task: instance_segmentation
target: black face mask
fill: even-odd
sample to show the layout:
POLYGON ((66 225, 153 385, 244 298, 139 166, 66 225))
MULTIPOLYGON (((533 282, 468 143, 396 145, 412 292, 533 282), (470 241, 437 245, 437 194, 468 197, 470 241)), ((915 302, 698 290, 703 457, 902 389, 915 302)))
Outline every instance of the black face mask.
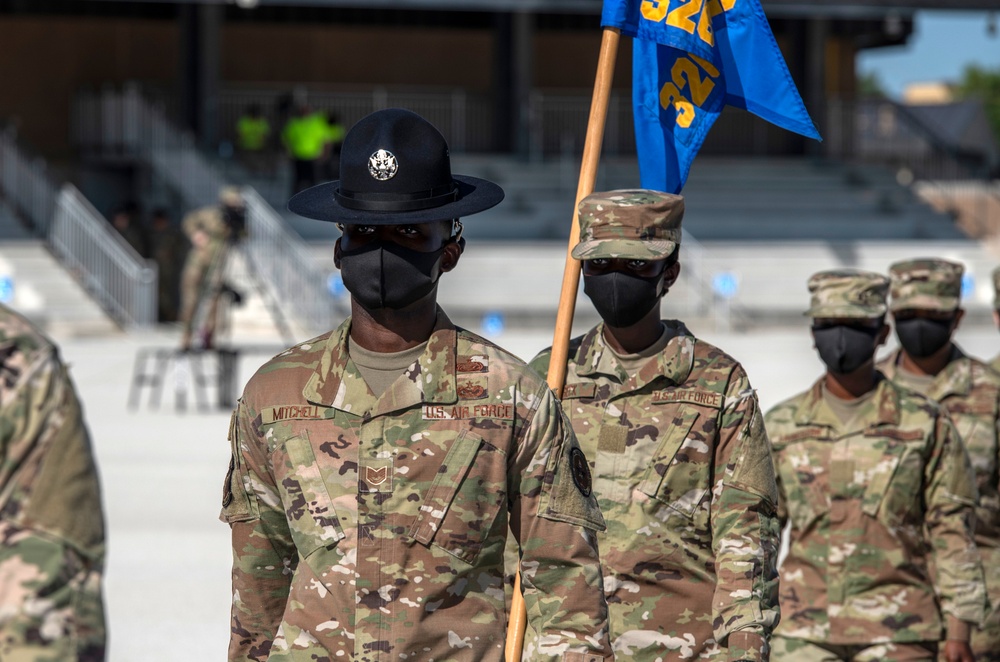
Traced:
POLYGON ((945 319, 941 320, 916 317, 895 322, 896 333, 900 343, 906 352, 912 356, 919 357, 926 357, 932 355, 946 345, 951 340, 951 329, 954 319, 945 319))
POLYGON ((875 341, 880 329, 876 327, 869 328, 844 325, 836 325, 819 328, 813 327, 814 342, 821 359, 831 373, 846 374, 853 372, 873 358, 876 348, 875 341))
POLYGON ((445 245, 435 251, 423 252, 404 247, 392 242, 373 241, 356 250, 341 252, 341 268, 344 285, 356 300, 369 310, 385 308, 401 309, 423 298, 433 290, 438 280, 432 275, 443 254, 445 245))
POLYGON ((605 323, 616 328, 627 327, 637 323, 656 306, 663 293, 659 286, 663 278, 663 273, 650 277, 641 277, 618 271, 595 275, 584 275, 584 290, 591 300, 605 323))

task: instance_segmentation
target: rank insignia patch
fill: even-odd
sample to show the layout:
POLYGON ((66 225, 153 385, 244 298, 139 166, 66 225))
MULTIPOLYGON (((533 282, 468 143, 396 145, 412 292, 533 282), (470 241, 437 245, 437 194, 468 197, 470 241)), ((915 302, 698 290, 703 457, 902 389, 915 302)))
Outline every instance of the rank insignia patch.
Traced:
POLYGON ((370 493, 379 492, 392 492, 392 483, 393 461, 390 457, 389 459, 372 460, 368 463, 364 464, 360 472, 362 490, 370 493))

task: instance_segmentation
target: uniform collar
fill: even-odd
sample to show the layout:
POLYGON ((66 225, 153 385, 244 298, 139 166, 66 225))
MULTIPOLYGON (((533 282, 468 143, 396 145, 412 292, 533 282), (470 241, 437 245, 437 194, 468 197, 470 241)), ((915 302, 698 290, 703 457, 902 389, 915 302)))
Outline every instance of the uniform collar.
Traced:
MULTIPOLYGON (((944 369, 935 377, 928 392, 924 395, 933 400, 940 401, 950 396, 968 396, 971 392, 973 383, 972 368, 972 361, 956 344, 952 343, 952 350, 950 358, 944 369)), ((902 350, 897 349, 885 360, 882 366, 886 375, 891 379, 895 377, 901 369, 900 365, 902 350)))
MULTIPOLYGON (((804 399, 795 416, 795 423, 799 426, 821 426, 835 429, 841 427, 841 422, 824 404, 823 399, 822 388, 824 377, 820 377, 805 394, 804 399)), ((872 427, 884 425, 897 426, 900 422, 900 407, 898 390, 887 377, 878 371, 875 396, 868 405, 876 410, 877 414, 876 419, 866 427, 872 427)))
POLYGON ((603 335, 604 323, 600 324, 589 332, 583 339, 575 357, 578 366, 577 374, 581 377, 593 378, 599 375, 605 375, 615 378, 625 386, 624 391, 637 390, 661 377, 665 377, 675 384, 682 384, 688 379, 693 367, 693 357, 696 340, 681 322, 674 320, 664 320, 663 323, 673 335, 664 350, 647 361, 630 379, 621 364, 610 349, 603 335))
POLYGON ((420 404, 450 404, 457 401, 456 378, 456 365, 458 330, 439 307, 438 317, 425 349, 405 379, 397 379, 381 397, 376 397, 370 390, 348 352, 348 341, 351 325, 350 317, 330 335, 321 355, 319 364, 307 382, 302 394, 308 402, 359 415, 374 416, 408 408, 420 404))

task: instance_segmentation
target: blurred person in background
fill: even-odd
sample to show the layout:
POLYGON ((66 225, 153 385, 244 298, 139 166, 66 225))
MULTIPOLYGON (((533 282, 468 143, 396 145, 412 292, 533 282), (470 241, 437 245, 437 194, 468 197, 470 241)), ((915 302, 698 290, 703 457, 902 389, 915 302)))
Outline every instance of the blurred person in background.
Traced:
POLYGON ((158 322, 171 322, 178 320, 180 297, 180 279, 181 269, 190 245, 183 232, 171 222, 166 210, 158 207, 152 214, 149 235, 150 258, 154 260, 158 268, 158 322))
POLYGON ((180 320, 183 324, 181 349, 185 351, 191 349, 195 318, 199 310, 204 310, 203 323, 199 333, 201 349, 212 349, 217 320, 218 306, 223 289, 223 278, 229 250, 245 233, 245 203, 238 188, 226 187, 220 193, 219 204, 197 209, 184 217, 182 227, 192 247, 188 254, 181 279, 181 303, 180 320))
POLYGON ((105 534, 99 480, 89 436, 72 382, 55 345, 16 312, 0 305, 0 487, 0 660, 15 662, 102 662, 105 658, 105 621, 102 591, 105 551, 105 534))
POLYGON ((879 369, 890 379, 940 403, 954 421, 971 461, 979 494, 975 536, 986 570, 986 580, 991 602, 996 606, 981 628, 973 628, 971 642, 978 660, 1000 660, 1000 472, 1000 375, 983 362, 965 354, 952 339, 964 315, 960 302, 964 268, 961 264, 941 259, 914 259, 895 263, 890 267, 891 287, 891 308, 900 348, 879 363, 879 369))
POLYGON ((147 234, 139 218, 139 207, 134 201, 128 201, 113 212, 111 221, 113 226, 132 248, 143 258, 149 258, 147 234))
POLYGON ((327 155, 323 177, 329 180, 334 180, 339 179, 340 155, 342 145, 346 131, 344 126, 340 122, 339 116, 334 110, 329 110, 325 113, 325 117, 327 128, 327 155))
POLYGON ((325 115, 320 112, 314 112, 307 104, 303 104, 284 126, 282 133, 282 140, 293 166, 293 179, 292 194, 297 193, 316 184, 321 176, 320 169, 328 157, 330 147, 329 130, 325 115))
POLYGON ((244 163, 251 172, 257 174, 264 173, 268 168, 268 147, 271 128, 269 121, 263 115, 260 104, 251 104, 238 119, 236 125, 237 145, 240 156, 244 163))

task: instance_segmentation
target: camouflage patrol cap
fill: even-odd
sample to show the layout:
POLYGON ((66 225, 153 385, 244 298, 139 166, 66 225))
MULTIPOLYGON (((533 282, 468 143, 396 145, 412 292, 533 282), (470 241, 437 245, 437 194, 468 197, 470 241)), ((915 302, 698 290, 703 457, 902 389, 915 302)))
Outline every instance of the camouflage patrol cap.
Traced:
POLYGON ((607 258, 654 260, 668 257, 681 242, 681 223, 684 212, 684 200, 682 196, 652 190, 631 189, 594 193, 584 198, 579 205, 580 242, 572 249, 572 257, 581 260, 607 258))
POLYGON ((897 262, 890 267, 891 287, 891 310, 918 309, 951 312, 959 307, 964 267, 958 263, 936 258, 922 258, 897 262))
POLYGON ((853 269, 837 269, 818 272, 809 278, 808 287, 811 297, 811 305, 805 315, 815 318, 864 318, 869 319, 882 317, 887 311, 886 299, 889 287, 889 279, 878 273, 853 269))
POLYGON ((998 267, 992 271, 992 279, 994 287, 994 298, 993 305, 994 309, 1000 310, 1000 267, 998 267))

